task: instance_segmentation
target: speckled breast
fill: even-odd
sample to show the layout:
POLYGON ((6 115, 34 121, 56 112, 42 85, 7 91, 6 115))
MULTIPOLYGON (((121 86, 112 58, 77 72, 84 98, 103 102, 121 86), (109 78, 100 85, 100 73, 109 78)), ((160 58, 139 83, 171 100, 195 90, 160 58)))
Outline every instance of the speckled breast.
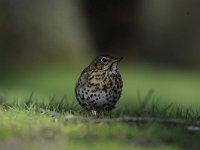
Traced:
POLYGON ((80 77, 77 83, 75 91, 76 93, 76 97, 79 103, 84 109, 89 110, 94 110, 98 111, 103 110, 111 110, 114 108, 120 97, 122 92, 123 83, 121 77, 121 76, 118 72, 112 73, 114 72, 91 72, 87 74, 89 75, 88 76, 84 75, 80 77))

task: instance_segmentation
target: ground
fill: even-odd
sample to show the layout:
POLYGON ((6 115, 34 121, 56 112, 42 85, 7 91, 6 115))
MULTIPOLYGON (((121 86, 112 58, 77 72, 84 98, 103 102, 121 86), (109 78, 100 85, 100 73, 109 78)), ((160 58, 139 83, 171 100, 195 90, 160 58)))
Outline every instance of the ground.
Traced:
POLYGON ((198 92, 200 88, 200 73, 195 71, 190 71, 170 69, 158 67, 153 67, 145 65, 125 66, 122 65, 120 71, 124 80, 124 87, 122 96, 114 111, 107 113, 102 113, 95 117, 84 111, 77 103, 74 96, 74 86, 83 66, 78 65, 72 68, 60 66, 61 67, 54 67, 37 69, 33 71, 8 76, 4 81, 1 87, 0 108, 0 149, 36 149, 40 150, 63 149, 100 149, 104 148, 113 149, 133 149, 137 150, 148 149, 156 150, 157 149, 167 150, 192 149, 198 149, 200 145, 199 141, 200 135, 199 125, 200 113, 199 107, 200 105, 198 92), (124 118, 129 117, 143 118, 146 121, 128 121, 124 118), (163 122, 158 119, 165 120, 163 122))

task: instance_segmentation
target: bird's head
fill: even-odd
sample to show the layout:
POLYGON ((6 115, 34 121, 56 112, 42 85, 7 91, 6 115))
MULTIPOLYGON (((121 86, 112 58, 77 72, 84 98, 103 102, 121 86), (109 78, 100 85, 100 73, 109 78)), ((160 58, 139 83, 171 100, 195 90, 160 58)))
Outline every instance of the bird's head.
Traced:
POLYGON ((98 56, 91 62, 90 67, 92 69, 104 71, 110 70, 111 71, 117 71, 118 62, 119 62, 124 58, 122 57, 116 57, 109 55, 101 55, 99 56, 98 56))

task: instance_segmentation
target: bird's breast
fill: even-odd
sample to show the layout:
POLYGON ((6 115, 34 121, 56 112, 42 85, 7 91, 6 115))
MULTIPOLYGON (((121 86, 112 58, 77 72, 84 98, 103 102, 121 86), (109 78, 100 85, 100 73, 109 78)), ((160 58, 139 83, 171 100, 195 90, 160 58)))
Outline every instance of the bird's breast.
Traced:
POLYGON ((88 77, 88 83, 93 86, 97 86, 99 89, 104 89, 105 87, 108 88, 111 86, 112 82, 113 82, 115 81, 110 78, 110 74, 107 72, 92 72, 88 77))

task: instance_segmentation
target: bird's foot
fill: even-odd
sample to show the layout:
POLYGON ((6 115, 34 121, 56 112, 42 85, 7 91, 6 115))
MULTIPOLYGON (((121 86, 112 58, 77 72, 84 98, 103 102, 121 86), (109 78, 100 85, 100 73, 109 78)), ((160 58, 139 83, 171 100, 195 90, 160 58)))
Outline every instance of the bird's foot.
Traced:
POLYGON ((91 114, 95 116, 97 116, 97 111, 93 110, 91 110, 91 114))

